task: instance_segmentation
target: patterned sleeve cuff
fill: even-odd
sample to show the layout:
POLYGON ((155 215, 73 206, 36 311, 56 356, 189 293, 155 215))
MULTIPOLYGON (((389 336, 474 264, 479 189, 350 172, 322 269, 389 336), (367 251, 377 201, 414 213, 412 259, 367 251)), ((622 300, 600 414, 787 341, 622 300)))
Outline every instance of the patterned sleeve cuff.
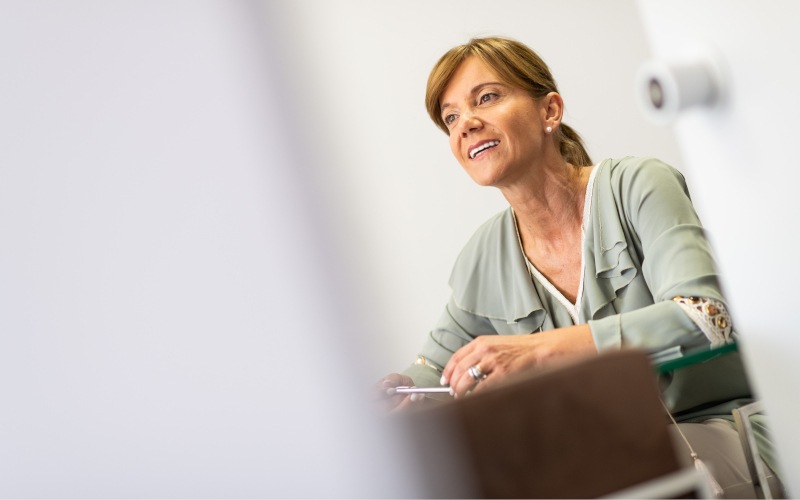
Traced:
POLYGON ((732 329, 732 321, 723 303, 713 299, 702 297, 690 297, 676 296, 672 300, 678 304, 682 309, 704 334, 709 339, 712 348, 720 346, 730 342, 732 329))

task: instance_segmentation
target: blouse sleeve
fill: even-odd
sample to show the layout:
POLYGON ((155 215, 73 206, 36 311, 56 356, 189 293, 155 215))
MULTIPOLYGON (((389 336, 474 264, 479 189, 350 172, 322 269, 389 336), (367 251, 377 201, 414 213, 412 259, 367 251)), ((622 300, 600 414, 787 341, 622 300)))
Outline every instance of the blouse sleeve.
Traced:
POLYGON ((434 329, 430 333, 420 352, 420 363, 412 365, 402 373, 409 376, 414 380, 416 387, 438 387, 441 371, 454 353, 479 335, 497 334, 489 319, 470 313, 459 308, 452 296, 434 329))
MULTIPOLYGON (((589 322, 598 350, 628 346, 635 346, 647 349, 675 345, 698 345, 709 342, 720 343, 720 338, 704 332, 679 303, 673 300, 677 297, 690 297, 699 301, 713 301, 718 313, 727 315, 724 299, 721 294, 712 251, 692 204, 683 177, 678 171, 655 159, 647 159, 635 168, 625 169, 615 181, 620 187, 622 206, 619 215, 622 223, 631 229, 631 237, 636 239, 634 246, 640 249, 641 268, 644 280, 653 297, 654 305, 589 322)), ((730 325, 726 323, 726 333, 730 337, 730 325)))

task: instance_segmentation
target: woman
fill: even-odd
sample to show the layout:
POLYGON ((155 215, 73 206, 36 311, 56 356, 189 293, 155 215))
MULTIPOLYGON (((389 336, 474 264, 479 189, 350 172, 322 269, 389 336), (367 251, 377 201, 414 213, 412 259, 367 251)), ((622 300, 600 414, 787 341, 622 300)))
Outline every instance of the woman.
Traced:
MULTIPOLYGON (((510 374, 562 359, 627 347, 657 350, 675 346, 693 347, 725 344, 735 337, 719 286, 712 253, 691 203, 682 174, 653 158, 608 159, 593 166, 578 134, 562 122, 564 104, 546 64, 531 50, 521 43, 501 38, 483 38, 450 50, 435 64, 428 81, 426 103, 431 119, 448 135, 453 154, 475 183, 499 188, 511 206, 479 228, 457 259, 450 281, 453 295, 415 363, 402 374, 392 374, 377 383, 375 388, 388 391, 382 402, 389 412, 430 401, 430 397, 392 395, 395 385, 450 386, 453 397, 463 397, 470 388, 481 392, 510 374)), ((724 419, 750 394, 738 357, 728 357, 715 364, 677 372, 663 395, 667 407, 683 421, 694 422, 680 425, 699 454, 713 464, 715 454, 729 453, 713 443, 739 443, 735 431, 724 419)), ((740 470, 717 472, 723 486, 750 479, 743 461, 740 470)))

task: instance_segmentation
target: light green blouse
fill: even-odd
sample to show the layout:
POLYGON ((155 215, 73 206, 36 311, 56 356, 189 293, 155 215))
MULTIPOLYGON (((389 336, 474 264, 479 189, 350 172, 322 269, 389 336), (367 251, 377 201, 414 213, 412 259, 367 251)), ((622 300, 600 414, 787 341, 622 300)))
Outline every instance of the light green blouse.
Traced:
MULTIPOLYGON (((595 168, 590 194, 589 221, 584 221, 583 274, 582 294, 577 305, 578 324, 588 323, 599 351, 629 347, 657 350, 678 345, 695 348, 710 345, 710 341, 672 298, 679 295, 705 297, 723 302, 712 251, 691 202, 684 178, 678 171, 655 158, 606 159, 595 168)), ((415 364, 405 371, 419 387, 439 387, 440 371, 454 352, 479 335, 524 335, 576 324, 565 306, 538 280, 532 278, 520 247, 513 213, 510 207, 482 225, 460 253, 450 277, 452 297, 419 354, 431 365, 415 364)), ((740 405, 735 399, 751 397, 739 355, 732 355, 675 372, 665 382, 664 401, 683 420, 695 420, 730 413, 731 408, 740 405)))

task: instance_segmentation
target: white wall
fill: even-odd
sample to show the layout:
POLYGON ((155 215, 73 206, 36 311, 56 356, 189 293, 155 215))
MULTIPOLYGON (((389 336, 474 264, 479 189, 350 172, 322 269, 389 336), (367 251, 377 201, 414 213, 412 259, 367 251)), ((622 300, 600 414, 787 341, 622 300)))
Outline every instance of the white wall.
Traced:
POLYGON ((446 136, 431 123, 424 108, 425 83, 432 65, 446 50, 475 36, 502 35, 518 39, 538 51, 551 68, 566 103, 566 121, 585 137, 593 160, 630 155, 659 157, 682 170, 682 162, 672 130, 648 125, 634 105, 633 81, 636 68, 649 57, 645 38, 633 1, 438 1, 414 0, 401 2, 297 0, 284 5, 272 4, 272 15, 280 18, 285 30, 279 36, 287 62, 301 81, 294 94, 296 114, 305 131, 305 142, 319 169, 318 178, 328 189, 331 213, 320 215, 334 219, 342 236, 342 249, 351 260, 351 277, 365 289, 359 313, 371 335, 366 344, 372 355, 354 362, 365 363, 372 378, 403 368, 413 361, 423 340, 440 315, 449 296, 448 277, 458 252, 481 223, 507 206, 499 191, 474 185, 450 153, 446 136))

